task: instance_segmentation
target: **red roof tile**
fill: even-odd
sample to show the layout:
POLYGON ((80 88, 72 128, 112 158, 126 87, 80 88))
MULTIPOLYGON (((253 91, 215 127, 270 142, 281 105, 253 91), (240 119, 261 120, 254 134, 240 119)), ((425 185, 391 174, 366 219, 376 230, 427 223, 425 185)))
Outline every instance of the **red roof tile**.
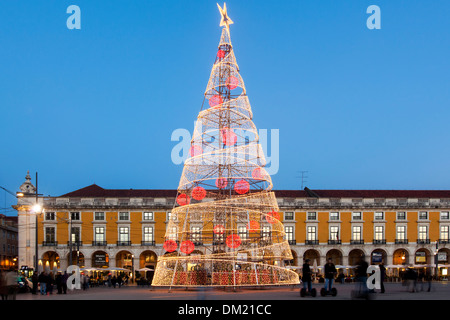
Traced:
MULTIPOLYGON (((450 198, 450 190, 311 190, 320 197, 329 198, 450 198)), ((97 185, 93 184, 84 188, 59 196, 62 197, 77 197, 81 198, 85 197, 94 198, 120 198, 143 197, 175 197, 178 190, 170 189, 104 189, 97 185)), ((296 198, 311 197, 306 190, 274 190, 277 197, 288 197, 296 198)))

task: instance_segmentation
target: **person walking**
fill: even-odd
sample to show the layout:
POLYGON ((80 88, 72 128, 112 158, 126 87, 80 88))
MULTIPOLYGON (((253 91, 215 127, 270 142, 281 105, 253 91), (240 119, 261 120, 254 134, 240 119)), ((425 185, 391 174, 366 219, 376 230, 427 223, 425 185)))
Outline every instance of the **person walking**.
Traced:
POLYGON ((332 263, 332 259, 330 257, 324 267, 325 284, 324 288, 328 291, 330 292, 332 288, 333 284, 333 281, 336 276, 337 272, 335 265, 332 263))
POLYGON ((310 259, 306 259, 302 269, 302 276, 303 288, 308 290, 308 292, 311 292, 312 288, 312 279, 311 274, 312 274, 310 266, 310 259))
POLYGON ((357 296, 367 296, 368 294, 367 279, 367 274, 368 264, 363 257, 361 257, 355 270, 355 275, 357 284, 357 288, 356 292, 357 296))
POLYGON ((427 292, 430 292, 431 290, 432 279, 431 268, 427 267, 426 270, 425 274, 425 278, 428 284, 427 292))
POLYGON ((380 291, 381 293, 385 293, 385 289, 384 284, 386 273, 386 269, 382 261, 379 265, 380 275, 380 291))
POLYGON ((67 271, 64 271, 64 275, 62 277, 62 288, 63 294, 67 294, 67 281, 69 277, 69 274, 68 276, 67 271))
POLYGON ((111 278, 111 282, 114 289, 116 286, 117 279, 115 275, 111 278))
POLYGON ((0 270, 0 293, 2 300, 7 300, 8 292, 6 282, 6 275, 4 271, 0 270))
POLYGON ((109 288, 110 288, 112 284, 112 280, 111 273, 108 273, 107 280, 107 284, 109 288))
POLYGON ((56 276, 55 278, 55 282, 57 289, 57 294, 62 294, 62 279, 63 277, 60 271, 58 271, 56 276))
POLYGON ((38 279, 39 277, 37 272, 33 272, 33 274, 31 278, 32 283, 33 287, 32 290, 32 294, 37 294, 38 290, 38 279))
POLYGON ((53 293, 54 279, 53 272, 50 272, 47 276, 46 280, 47 284, 46 285, 47 295, 51 295, 53 293))
POLYGON ((46 293, 47 278, 45 273, 44 271, 39 275, 38 280, 40 288, 40 291, 41 295, 45 295, 46 293))

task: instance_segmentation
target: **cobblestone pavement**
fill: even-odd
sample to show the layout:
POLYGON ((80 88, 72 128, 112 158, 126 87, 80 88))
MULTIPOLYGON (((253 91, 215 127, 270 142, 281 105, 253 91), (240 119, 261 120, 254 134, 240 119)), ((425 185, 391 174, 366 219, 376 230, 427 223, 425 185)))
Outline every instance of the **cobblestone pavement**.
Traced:
MULTIPOLYGON (((134 285, 123 286, 120 288, 96 287, 85 290, 78 290, 70 291, 66 294, 56 294, 56 290, 50 295, 33 295, 30 293, 18 293, 15 300, 224 300, 228 301, 251 300, 259 301, 282 300, 352 300, 352 292, 355 288, 355 284, 336 284, 335 287, 338 292, 337 296, 320 296, 321 285, 316 284, 312 286, 317 289, 318 293, 316 297, 300 297, 299 291, 301 286, 290 287, 286 286, 265 288, 239 288, 235 291, 231 288, 218 288, 196 289, 172 288, 169 293, 169 288, 161 288, 138 287, 134 285)), ((404 286, 400 283, 385 283, 386 292, 382 294, 377 292, 369 296, 374 300, 450 300, 450 283, 443 283, 433 283, 430 292, 426 291, 428 285, 424 284, 424 291, 418 286, 418 291, 413 293, 408 291, 408 287, 404 286)))

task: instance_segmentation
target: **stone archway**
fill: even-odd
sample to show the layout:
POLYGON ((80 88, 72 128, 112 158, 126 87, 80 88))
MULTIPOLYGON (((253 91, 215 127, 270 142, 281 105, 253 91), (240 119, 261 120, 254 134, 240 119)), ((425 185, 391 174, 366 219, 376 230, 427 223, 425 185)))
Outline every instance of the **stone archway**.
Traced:
POLYGON ((42 259, 41 260, 43 268, 48 271, 52 271, 53 273, 57 272, 55 271, 60 268, 60 259, 58 254, 54 251, 47 251, 42 255, 42 259))
POLYGON ((365 255, 364 251, 360 249, 354 249, 350 251, 348 255, 348 262, 350 266, 354 266, 358 265, 361 260, 366 258, 365 255))
POLYGON ((139 257, 139 268, 147 268, 155 270, 157 262, 157 254, 154 252, 150 250, 146 250, 141 253, 139 257))
POLYGON ((387 262, 387 254, 385 250, 381 249, 378 248, 378 249, 373 250, 370 257, 370 261, 369 264, 376 265, 380 264, 382 261, 385 265, 387 262))
POLYGON ((67 255, 67 264, 70 265, 70 259, 72 259, 72 265, 76 265, 80 267, 81 268, 85 267, 85 261, 84 254, 80 251, 73 250, 71 254, 70 251, 67 255))
POLYGON ((97 268, 105 268, 109 267, 109 254, 104 251, 98 250, 100 251, 96 251, 92 254, 91 259, 92 267, 97 268))
POLYGON ((293 250, 291 250, 291 253, 293 258, 290 260, 285 260, 284 262, 286 267, 287 266, 297 266, 298 264, 298 260, 297 253, 293 250))
POLYGON ((337 249, 330 249, 326 254, 326 262, 331 258, 333 264, 338 265, 342 265, 343 263, 343 256, 341 251, 337 249))
POLYGON ((431 254, 429 250, 425 248, 418 248, 420 249, 416 250, 414 258, 414 264, 419 266, 423 265, 424 266, 432 263, 431 254))
POLYGON ((119 251, 116 255, 116 267, 130 269, 128 270, 132 270, 133 262, 133 257, 132 253, 126 250, 121 250, 123 251, 119 251))
POLYGON ((410 263, 409 258, 409 253, 406 249, 402 248, 398 248, 400 249, 395 250, 393 254, 393 264, 396 265, 407 265, 410 263))
POLYGON ((305 251, 303 255, 303 260, 304 262, 307 258, 308 259, 311 261, 311 266, 314 266, 316 263, 316 266, 320 266, 321 264, 320 254, 317 250, 313 249, 309 249, 305 251))

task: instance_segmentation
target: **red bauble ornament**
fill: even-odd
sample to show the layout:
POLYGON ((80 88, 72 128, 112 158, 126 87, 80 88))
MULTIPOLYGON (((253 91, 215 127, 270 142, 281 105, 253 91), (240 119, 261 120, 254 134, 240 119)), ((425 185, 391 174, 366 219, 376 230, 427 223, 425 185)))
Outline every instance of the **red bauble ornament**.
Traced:
POLYGON ((260 225, 257 221, 253 220, 250 220, 247 225, 247 230, 248 228, 249 232, 253 232, 257 231, 260 227, 260 225))
POLYGON ((239 79, 238 78, 234 76, 231 76, 227 78, 226 82, 226 86, 231 90, 236 89, 239 83, 239 79))
POLYGON ((188 240, 181 242, 180 247, 180 251, 186 254, 190 254, 194 250, 195 246, 193 242, 188 240))
POLYGON ((223 189, 227 187, 228 182, 227 178, 217 178, 215 184, 216 184, 216 187, 220 188, 218 189, 223 189))
POLYGON ((204 152, 203 151, 202 147, 201 147, 197 145, 192 145, 190 149, 190 153, 191 157, 198 156, 196 155, 200 155, 204 152))
POLYGON ((225 145, 230 146, 235 145, 237 141, 237 136, 232 129, 226 127, 221 130, 221 132, 222 140, 225 145))
POLYGON ((220 224, 219 224, 215 226, 214 225, 213 232, 216 234, 223 234, 225 230, 224 226, 220 224))
POLYGON ((217 57, 221 59, 225 57, 226 53, 226 52, 222 50, 218 50, 217 57))
POLYGON ((192 198, 196 200, 200 200, 204 199, 206 195, 206 191, 203 187, 199 186, 196 186, 192 191, 192 198))
POLYGON ((221 96, 219 95, 214 95, 209 99, 209 103, 210 107, 217 107, 215 106, 219 105, 223 103, 223 100, 221 96))
POLYGON ((172 252, 176 250, 177 248, 177 243, 173 240, 166 240, 163 245, 163 248, 168 252, 172 252))
POLYGON ((234 187, 235 191, 239 194, 244 194, 248 192, 250 188, 250 187, 249 183, 245 180, 241 180, 237 182, 234 187))
POLYGON ((263 177, 263 172, 262 168, 255 168, 252 172, 252 178, 257 180, 261 180, 263 177))
POLYGON ((239 235, 235 234, 230 234, 232 235, 227 236, 226 240, 226 244, 228 247, 233 249, 238 247, 241 245, 242 241, 239 235))
POLYGON ((266 215, 266 219, 268 223, 274 224, 276 222, 280 220, 280 213, 275 211, 271 211, 266 215))
POLYGON ((177 200, 176 200, 179 205, 181 206, 186 205, 190 203, 190 199, 188 195, 184 194, 180 194, 179 196, 178 194, 177 200))

